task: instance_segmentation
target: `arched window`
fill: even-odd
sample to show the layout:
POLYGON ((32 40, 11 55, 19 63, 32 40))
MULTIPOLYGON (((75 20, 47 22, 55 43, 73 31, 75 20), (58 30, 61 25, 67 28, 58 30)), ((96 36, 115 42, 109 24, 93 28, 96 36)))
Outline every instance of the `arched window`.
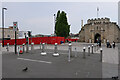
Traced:
POLYGON ((98 27, 97 25, 97 29, 98 31, 98 27))

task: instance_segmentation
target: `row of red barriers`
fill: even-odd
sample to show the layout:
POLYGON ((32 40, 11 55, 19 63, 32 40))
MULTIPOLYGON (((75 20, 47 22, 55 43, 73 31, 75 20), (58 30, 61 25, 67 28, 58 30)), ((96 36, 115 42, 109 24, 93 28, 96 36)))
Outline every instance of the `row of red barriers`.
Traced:
MULTIPOLYGON (((60 44, 62 42, 60 41, 65 42, 65 38, 63 37, 34 37, 33 39, 32 37, 32 41, 30 37, 29 39, 29 44, 31 44, 31 41, 35 43, 33 44, 38 44, 42 43, 53 44, 57 43, 60 44)), ((12 40, 4 40, 4 45, 8 45, 6 44, 9 43, 9 45, 14 45, 15 41, 15 39, 10 39, 12 40)), ((26 45, 26 39, 25 38, 23 39, 17 39, 17 45, 22 45, 24 42, 26 45)))
MULTIPOLYGON (((33 39, 29 38, 29 44, 31 44, 31 41, 35 43, 34 44, 46 43, 49 44, 55 44, 56 43, 61 44, 61 41, 63 43, 67 41, 75 42, 79 39, 66 39, 63 37, 35 37, 31 38, 33 39)), ((8 45, 6 44, 9 43, 9 45, 14 45, 15 41, 15 39, 10 39, 12 40, 4 40, 4 45, 8 45)), ((17 45, 22 45, 24 42, 26 45, 26 39, 25 38, 23 39, 17 39, 17 45)))

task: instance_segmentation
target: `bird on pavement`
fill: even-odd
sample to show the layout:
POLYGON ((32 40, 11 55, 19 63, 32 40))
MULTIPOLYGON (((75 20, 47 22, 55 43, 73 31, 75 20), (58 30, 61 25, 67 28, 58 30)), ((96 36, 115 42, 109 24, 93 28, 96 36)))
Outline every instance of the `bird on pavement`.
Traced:
POLYGON ((28 69, 28 67, 27 67, 22 70, 22 71, 26 72, 28 69))

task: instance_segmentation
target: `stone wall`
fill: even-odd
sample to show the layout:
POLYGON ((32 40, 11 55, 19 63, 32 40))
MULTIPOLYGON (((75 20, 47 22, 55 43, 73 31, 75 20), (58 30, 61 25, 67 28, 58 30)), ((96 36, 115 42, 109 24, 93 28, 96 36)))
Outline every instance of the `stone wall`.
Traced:
POLYGON ((84 27, 82 27, 81 31, 79 33, 79 40, 77 41, 84 42, 85 42, 85 34, 84 27))
POLYGON ((82 28, 79 35, 80 37, 80 41, 83 42, 87 42, 92 43, 90 42, 94 43, 95 39, 95 35, 98 34, 102 35, 101 36, 101 39, 102 43, 106 43, 107 40, 109 40, 109 42, 114 42, 112 41, 118 42, 119 37, 120 33, 120 29, 116 23, 112 22, 111 23, 109 18, 100 18, 102 19, 99 18, 97 19, 90 19, 86 22, 88 23, 84 25, 84 31, 82 28))

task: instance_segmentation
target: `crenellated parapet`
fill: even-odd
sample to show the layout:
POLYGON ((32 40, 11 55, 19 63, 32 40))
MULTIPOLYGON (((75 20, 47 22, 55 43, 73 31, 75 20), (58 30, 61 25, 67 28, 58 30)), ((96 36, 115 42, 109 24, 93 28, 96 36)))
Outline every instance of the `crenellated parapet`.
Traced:
POLYGON ((89 19, 87 20, 87 24, 93 24, 91 23, 97 24, 106 23, 110 23, 110 19, 108 18, 96 18, 94 19, 89 19))

